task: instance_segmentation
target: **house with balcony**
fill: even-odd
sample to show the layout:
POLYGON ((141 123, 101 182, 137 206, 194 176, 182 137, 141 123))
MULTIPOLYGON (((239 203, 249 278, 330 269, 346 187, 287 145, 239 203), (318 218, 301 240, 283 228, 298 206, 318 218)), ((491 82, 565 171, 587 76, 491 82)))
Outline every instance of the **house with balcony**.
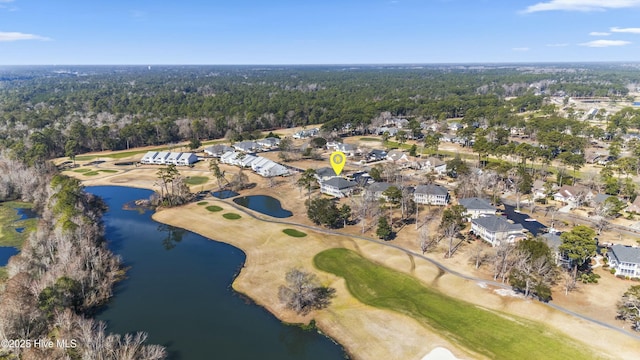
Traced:
POLYGON ((464 206, 466 210, 465 214, 469 220, 475 219, 484 216, 495 215, 497 210, 490 202, 484 199, 476 197, 472 197, 470 198, 463 198, 458 201, 460 205, 464 206))
POLYGON ((414 202, 418 204, 425 204, 432 205, 445 206, 448 204, 450 197, 447 189, 441 185, 433 184, 426 185, 418 185, 415 189, 413 196, 414 202))
POLYGON ((325 181, 320 182, 320 192, 331 196, 339 198, 346 197, 350 195, 357 184, 353 182, 340 177, 335 177, 325 181))
POLYGON ((479 217, 471 220, 471 232, 482 239, 486 241, 494 247, 499 245, 504 242, 512 243, 525 238, 524 229, 521 224, 514 224, 508 221, 504 217, 493 215, 488 215, 483 217, 479 217))
POLYGON ((607 252, 608 263, 611 269, 615 269, 615 274, 616 276, 620 275, 631 278, 640 278, 640 248, 618 244, 614 244, 607 252))

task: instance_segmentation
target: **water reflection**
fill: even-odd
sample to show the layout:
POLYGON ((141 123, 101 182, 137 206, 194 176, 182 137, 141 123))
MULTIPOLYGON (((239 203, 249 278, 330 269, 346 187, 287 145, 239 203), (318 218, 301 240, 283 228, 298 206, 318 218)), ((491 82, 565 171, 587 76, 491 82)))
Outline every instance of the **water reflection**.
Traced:
POLYGON ((164 224, 159 224, 157 228, 158 232, 159 232, 167 235, 163 238, 162 243, 165 250, 170 250, 176 247, 177 243, 180 243, 183 239, 184 234, 185 236, 186 230, 168 225, 164 224))

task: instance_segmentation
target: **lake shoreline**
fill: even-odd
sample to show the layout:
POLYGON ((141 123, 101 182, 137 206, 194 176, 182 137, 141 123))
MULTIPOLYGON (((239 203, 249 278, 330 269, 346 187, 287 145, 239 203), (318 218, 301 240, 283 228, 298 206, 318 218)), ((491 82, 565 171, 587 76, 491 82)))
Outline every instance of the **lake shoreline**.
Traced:
MULTIPOLYGON (((414 257, 402 250, 358 239, 346 234, 327 234, 320 229, 316 230, 278 223, 279 219, 274 219, 237 206, 230 200, 222 200, 206 195, 207 203, 222 206, 225 211, 213 213, 193 202, 176 208, 162 209, 152 215, 154 220, 194 232, 215 241, 232 245, 246 254, 245 264, 232 284, 233 290, 242 294, 275 316, 280 322, 305 324, 314 318, 320 332, 340 345, 350 357, 360 359, 419 359, 438 347, 448 349, 458 358, 485 358, 458 346, 443 335, 425 327, 408 316, 363 305, 351 296, 343 279, 320 272, 313 265, 312 260, 314 255, 328 248, 341 247, 358 251, 366 257, 383 265, 411 274, 424 283, 435 286, 441 291, 452 296, 470 301, 480 306, 530 318, 532 313, 538 314, 534 319, 592 344, 595 349, 603 344, 602 337, 593 336, 594 331, 609 332, 602 328, 551 310, 542 304, 518 299, 507 299, 502 295, 450 274, 441 275, 436 267, 425 261, 414 261, 414 257), (277 286, 284 284, 284 274, 292 266, 316 273, 324 284, 336 288, 338 295, 328 309, 314 312, 304 317, 296 315, 282 306, 277 298, 277 286), (310 234, 303 240, 282 235, 282 230, 289 227, 298 228, 310 234), (220 215, 228 211, 243 214, 241 219, 232 221, 224 219, 220 215), (397 344, 402 344, 402 349, 398 348, 397 344)), ((612 342, 625 351, 632 349, 629 339, 612 337, 612 342)), ((105 179, 103 185, 132 187, 105 179)), ((610 352, 600 353, 606 358, 612 357, 610 352)), ((94 180, 91 185, 97 185, 94 180)))

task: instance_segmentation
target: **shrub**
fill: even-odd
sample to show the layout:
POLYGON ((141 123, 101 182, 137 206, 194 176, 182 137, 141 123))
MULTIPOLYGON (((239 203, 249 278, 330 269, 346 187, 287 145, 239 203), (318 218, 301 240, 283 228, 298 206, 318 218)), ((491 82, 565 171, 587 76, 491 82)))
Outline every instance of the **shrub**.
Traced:
POLYGON ((612 268, 611 267, 610 272, 611 274, 615 274, 616 273, 616 269, 612 268))

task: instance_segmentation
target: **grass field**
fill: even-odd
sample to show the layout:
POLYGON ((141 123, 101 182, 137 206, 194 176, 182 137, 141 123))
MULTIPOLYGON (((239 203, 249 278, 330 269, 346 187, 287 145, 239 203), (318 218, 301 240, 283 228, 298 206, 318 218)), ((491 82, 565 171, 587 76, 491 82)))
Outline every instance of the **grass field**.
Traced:
POLYGON ((307 234, 303 232, 299 231, 295 229, 284 229, 283 232, 284 233, 290 236, 299 238, 307 236, 307 234))
POLYGON ((206 183, 209 179, 208 177, 204 176, 191 176, 186 179, 186 184, 189 185, 200 185, 206 183))
POLYGON ((374 307, 396 311, 410 316, 439 334, 464 347, 493 359, 591 359, 596 358, 587 347, 543 325, 526 319, 500 312, 487 310, 470 303, 450 297, 424 285, 410 276, 369 261, 353 251, 345 249, 328 249, 314 256, 314 263, 317 268, 344 278, 350 293, 360 301, 374 307))
POLYGON ((222 215, 225 219, 232 220, 236 220, 241 218, 242 217, 238 214, 234 213, 226 213, 222 215))
POLYGON ((370 142, 382 142, 382 139, 376 138, 366 137, 362 137, 358 139, 361 141, 370 142))
POLYGON ((20 249, 27 235, 30 231, 34 230, 37 224, 37 219, 29 219, 19 220, 20 217, 17 213, 16 209, 21 208, 31 208, 31 205, 27 203, 17 202, 12 201, 0 203, 0 246, 12 246, 20 249), (25 228, 22 233, 17 232, 15 228, 25 228))
POLYGON ((76 169, 72 170, 73 172, 82 173, 90 172, 92 170, 89 168, 78 168, 80 169, 76 169))
POLYGON ((211 212, 218 212, 223 210, 222 207, 214 205, 209 205, 211 206, 207 206, 206 209, 211 212))

